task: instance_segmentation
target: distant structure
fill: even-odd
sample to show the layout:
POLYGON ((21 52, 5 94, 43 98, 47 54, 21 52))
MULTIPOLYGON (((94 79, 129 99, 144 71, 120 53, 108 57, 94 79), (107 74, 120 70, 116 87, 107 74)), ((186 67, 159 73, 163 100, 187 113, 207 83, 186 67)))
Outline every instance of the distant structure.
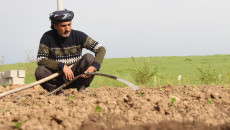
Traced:
POLYGON ((25 72, 25 70, 7 70, 9 71, 0 72, 0 86, 4 86, 4 84, 9 84, 7 85, 12 84, 17 84, 21 85, 24 84, 25 72))

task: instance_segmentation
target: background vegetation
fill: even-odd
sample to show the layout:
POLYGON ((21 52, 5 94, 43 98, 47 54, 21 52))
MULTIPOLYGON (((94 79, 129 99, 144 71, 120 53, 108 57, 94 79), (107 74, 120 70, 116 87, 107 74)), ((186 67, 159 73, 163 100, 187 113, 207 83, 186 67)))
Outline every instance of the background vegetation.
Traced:
MULTIPOLYGON (((213 55, 211 56, 178 56, 156 57, 142 57, 120 58, 104 59, 103 63, 99 72, 108 74, 113 75, 118 77, 129 81, 141 86, 154 86, 177 85, 203 85, 207 84, 209 85, 230 84, 230 55, 213 55), (181 75, 181 80, 177 80, 179 75, 181 75)), ((37 66, 35 62, 31 61, 29 57, 27 63, 21 63, 4 65, 0 65, 0 72, 7 70, 26 70, 25 84, 35 82, 34 71, 37 66)), ((111 86, 122 87, 127 85, 120 82, 104 77, 96 76, 90 87, 111 86)))

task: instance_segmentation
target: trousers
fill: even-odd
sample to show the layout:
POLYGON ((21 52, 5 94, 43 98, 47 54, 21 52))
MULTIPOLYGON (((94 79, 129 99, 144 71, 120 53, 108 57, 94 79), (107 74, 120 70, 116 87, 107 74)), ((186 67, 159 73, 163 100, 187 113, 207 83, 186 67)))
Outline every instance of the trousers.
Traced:
MULTIPOLYGON (((84 73, 84 71, 88 69, 88 67, 92 65, 94 61, 94 57, 92 54, 86 53, 80 60, 75 63, 74 64, 71 68, 74 74, 74 76, 76 76, 80 74, 84 73)), ((66 80, 64 74, 63 74, 46 82, 41 84, 42 88, 50 92, 54 90, 60 86, 67 82, 67 78, 66 80)), ((78 91, 84 84, 85 87, 89 87, 91 82, 93 81, 94 77, 95 76, 92 76, 88 78, 80 78, 76 80, 64 88, 64 89, 73 88, 77 88, 78 91)), ((35 74, 36 80, 39 80, 49 76, 55 73, 57 73, 56 72, 49 69, 43 66, 38 66, 35 71, 35 74)))

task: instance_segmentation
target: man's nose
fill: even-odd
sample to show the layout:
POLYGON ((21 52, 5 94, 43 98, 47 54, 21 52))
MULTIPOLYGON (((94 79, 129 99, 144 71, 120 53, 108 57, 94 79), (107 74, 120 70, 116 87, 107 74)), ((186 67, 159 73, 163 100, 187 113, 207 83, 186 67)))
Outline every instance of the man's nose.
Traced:
POLYGON ((66 26, 66 29, 64 30, 70 31, 71 27, 70 26, 66 26))

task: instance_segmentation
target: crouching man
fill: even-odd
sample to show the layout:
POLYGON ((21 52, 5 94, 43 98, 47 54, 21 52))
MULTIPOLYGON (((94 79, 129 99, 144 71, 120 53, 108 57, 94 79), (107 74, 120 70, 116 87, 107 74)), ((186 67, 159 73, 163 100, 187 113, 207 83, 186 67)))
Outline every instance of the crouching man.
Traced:
MULTIPOLYGON (((102 62, 106 51, 104 47, 96 41, 84 33, 83 32, 71 29, 72 21, 74 14, 72 11, 66 10, 62 10, 60 11, 56 11, 50 14, 51 26, 51 30, 44 33, 40 41, 37 57, 37 62, 38 66, 35 71, 35 76, 37 80, 42 79, 59 71, 63 71, 63 75, 50 80, 40 85, 48 91, 52 91, 66 82, 73 79, 77 75, 84 73, 99 71, 102 62), (85 48, 91 51, 95 54, 95 57, 91 54, 88 53, 82 56, 82 49, 85 48), (72 68, 68 67, 69 65, 73 65, 72 68)), ((65 88, 77 88, 78 91, 82 93, 86 93, 86 89, 90 84, 95 76, 83 76, 72 83, 65 88)), ((61 90, 56 93, 58 95, 64 95, 64 91, 61 90)))

